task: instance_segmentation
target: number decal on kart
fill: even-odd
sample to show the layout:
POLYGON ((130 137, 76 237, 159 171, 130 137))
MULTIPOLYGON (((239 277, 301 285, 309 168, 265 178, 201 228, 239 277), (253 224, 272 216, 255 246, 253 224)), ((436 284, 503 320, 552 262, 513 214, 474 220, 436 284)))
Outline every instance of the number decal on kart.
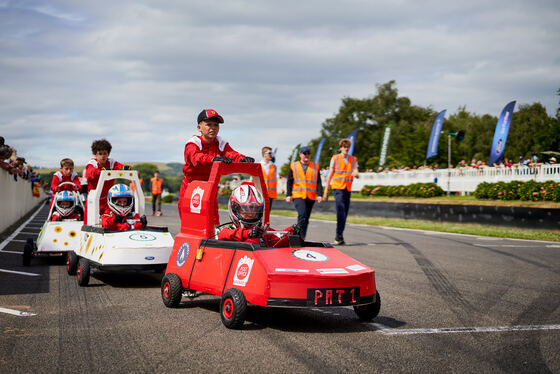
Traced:
POLYGON ((327 256, 321 253, 315 251, 304 249, 300 249, 292 252, 292 255, 297 258, 302 260, 316 262, 322 262, 330 260, 327 256))

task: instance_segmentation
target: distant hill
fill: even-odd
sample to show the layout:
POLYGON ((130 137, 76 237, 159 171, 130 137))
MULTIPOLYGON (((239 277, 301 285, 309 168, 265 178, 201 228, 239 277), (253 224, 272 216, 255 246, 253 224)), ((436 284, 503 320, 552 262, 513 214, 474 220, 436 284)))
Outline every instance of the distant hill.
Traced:
MULTIPOLYGON (((156 166, 162 175, 182 175, 182 170, 183 164, 175 162, 171 163, 155 162, 125 162, 125 164, 133 166, 139 164, 152 164, 156 166)), ((35 168, 34 171, 40 174, 51 174, 59 170, 59 168, 35 168)), ((79 174, 81 174, 86 165, 78 165, 73 169, 79 174)))

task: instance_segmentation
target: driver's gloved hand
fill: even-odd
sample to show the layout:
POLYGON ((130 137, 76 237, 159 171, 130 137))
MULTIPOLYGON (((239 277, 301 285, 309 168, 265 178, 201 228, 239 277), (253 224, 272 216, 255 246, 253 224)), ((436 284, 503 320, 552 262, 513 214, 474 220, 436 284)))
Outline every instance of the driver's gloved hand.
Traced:
POLYGON ((247 156, 243 158, 238 162, 245 163, 254 163, 255 161, 255 159, 251 157, 247 156))
POLYGON ((131 170, 131 166, 129 165, 125 165, 121 168, 124 170, 131 170))
POLYGON ((212 160, 212 162, 223 162, 227 164, 230 164, 233 160, 234 159, 224 156, 215 156, 212 160))
POLYGON ((264 231, 261 225, 257 225, 250 229, 249 236, 247 237, 252 238, 257 238, 261 237, 264 231))
POLYGON ((123 223, 125 221, 125 217, 120 215, 116 214, 114 220, 115 223, 123 223))
POLYGON ((293 225, 291 229, 291 234, 294 235, 301 235, 301 226, 297 223, 293 225))

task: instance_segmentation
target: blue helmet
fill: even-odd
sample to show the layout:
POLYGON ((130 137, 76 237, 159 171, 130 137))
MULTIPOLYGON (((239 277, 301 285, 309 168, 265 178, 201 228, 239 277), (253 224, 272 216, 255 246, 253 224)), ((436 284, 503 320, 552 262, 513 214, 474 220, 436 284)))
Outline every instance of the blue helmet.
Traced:
POLYGON ((133 195, 131 189, 127 185, 123 184, 117 184, 112 186, 108 192, 108 204, 111 210, 116 213, 122 216, 127 216, 131 211, 133 207, 133 201, 134 203, 133 195), (119 198, 126 198, 126 205, 117 204, 117 201, 123 201, 119 198))
POLYGON ((58 213, 62 216, 68 216, 74 211, 75 203, 75 199, 73 194, 69 191, 61 191, 55 194, 55 207, 58 213))

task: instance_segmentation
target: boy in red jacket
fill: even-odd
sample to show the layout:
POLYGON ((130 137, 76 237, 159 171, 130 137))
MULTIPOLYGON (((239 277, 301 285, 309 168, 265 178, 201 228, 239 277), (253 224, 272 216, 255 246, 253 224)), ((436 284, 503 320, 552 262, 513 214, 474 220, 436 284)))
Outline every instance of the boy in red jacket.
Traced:
POLYGON ((102 214, 101 219, 101 226, 112 231, 124 231, 134 229, 141 229, 145 228, 147 224, 147 220, 144 214, 141 218, 138 213, 133 214, 132 210, 134 203, 133 195, 131 189, 126 185, 122 184, 118 184, 111 187, 108 193, 108 204, 109 210, 102 214))
MULTIPOLYGON (((220 162, 231 163, 232 161, 239 162, 254 162, 253 158, 245 156, 233 150, 227 142, 218 136, 220 124, 224 122, 223 118, 213 109, 204 109, 198 116, 197 128, 201 135, 192 136, 186 143, 184 153, 185 164, 183 168, 184 177, 181 186, 178 205, 180 218, 182 214, 182 207, 188 203, 183 200, 183 195, 191 181, 196 180, 207 181, 210 175, 211 167, 211 162, 220 162)), ((219 225, 218 204, 214 202, 215 217, 219 225)))
POLYGON ((232 224, 224 227, 218 232, 218 240, 236 241, 258 243, 267 248, 276 246, 279 247, 288 245, 288 235, 300 235, 301 228, 296 224, 285 229, 284 232, 266 232, 266 228, 262 226, 262 221, 264 210, 264 199, 262 195, 253 185, 247 184, 242 184, 233 191, 230 197, 228 207, 229 214, 232 224))
MULTIPOLYGON (((85 172, 88 188, 88 193, 97 188, 100 172, 103 170, 126 170, 130 169, 130 166, 122 164, 109 157, 112 147, 110 143, 105 138, 100 140, 95 140, 92 144, 91 149, 94 156, 86 166, 85 172)), ((101 215, 108 210, 107 201, 107 194, 113 183, 113 181, 108 181, 104 184, 99 204, 100 209, 99 211, 101 215)), ((87 197, 84 216, 84 224, 87 224, 87 197)))
POLYGON ((74 170, 74 163, 72 159, 68 158, 65 158, 60 161, 60 170, 54 173, 51 184, 51 191, 54 193, 65 190, 68 191, 74 190, 78 191, 81 190, 81 183, 77 173, 74 170), (64 182, 70 182, 74 184, 74 187, 67 184, 59 187, 59 185, 64 182))

